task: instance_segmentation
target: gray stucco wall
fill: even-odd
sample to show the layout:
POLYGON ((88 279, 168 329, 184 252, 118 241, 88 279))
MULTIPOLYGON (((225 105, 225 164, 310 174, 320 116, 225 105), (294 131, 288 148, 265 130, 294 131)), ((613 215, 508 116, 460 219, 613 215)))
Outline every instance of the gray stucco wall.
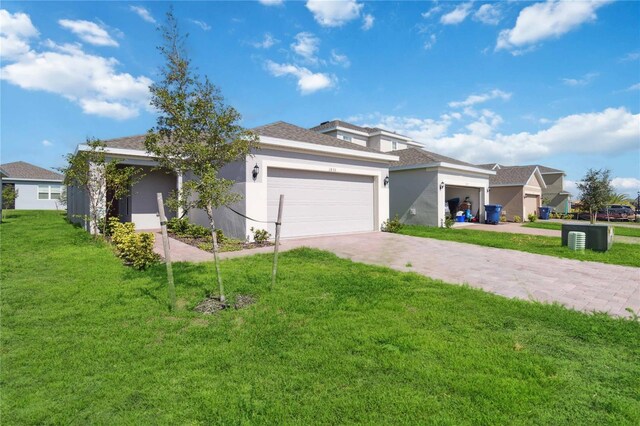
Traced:
POLYGON ((403 223, 410 224, 417 224, 431 226, 439 226, 438 219, 437 193, 438 193, 438 171, 426 171, 422 169, 391 171, 389 187, 390 189, 390 218, 398 215, 403 223))
MULTIPOLYGON (((244 161, 229 164, 222 168, 219 175, 223 178, 233 180, 236 182, 233 186, 233 191, 241 195, 242 199, 230 207, 242 214, 246 214, 246 188, 247 165, 244 161)), ((214 210, 214 218, 216 227, 222 230, 225 235, 233 238, 242 239, 246 239, 245 231, 246 227, 246 220, 225 207, 214 210)), ((194 223, 204 226, 209 227, 209 218, 204 210, 195 209, 188 213, 189 220, 194 223)), ((193 175, 189 173, 185 175, 184 180, 193 179, 193 175)))
POLYGON ((15 210, 64 210, 65 206, 61 204, 59 200, 44 200, 38 199, 38 185, 56 185, 62 187, 61 182, 50 182, 44 181, 40 182, 34 181, 27 182, 21 181, 13 181, 10 179, 3 179, 3 183, 14 183, 16 191, 18 192, 15 202, 15 210))

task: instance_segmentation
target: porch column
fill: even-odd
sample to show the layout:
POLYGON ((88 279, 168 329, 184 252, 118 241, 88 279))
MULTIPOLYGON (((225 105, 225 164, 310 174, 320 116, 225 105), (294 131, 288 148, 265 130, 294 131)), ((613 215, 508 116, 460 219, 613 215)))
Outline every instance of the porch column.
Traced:
POLYGON ((107 185, 104 170, 104 166, 91 163, 89 167, 90 179, 89 185, 91 188, 91 192, 97 199, 93 200, 89 196, 88 221, 85 226, 90 233, 95 235, 99 233, 99 229, 94 226, 90 218, 94 216, 101 219, 106 217, 106 197, 107 185))
MULTIPOLYGON (((179 173, 177 173, 177 190, 179 197, 182 191, 183 181, 183 175, 180 171, 179 173)), ((180 206, 179 205, 177 212, 177 215, 179 219, 184 213, 184 209, 180 206)))

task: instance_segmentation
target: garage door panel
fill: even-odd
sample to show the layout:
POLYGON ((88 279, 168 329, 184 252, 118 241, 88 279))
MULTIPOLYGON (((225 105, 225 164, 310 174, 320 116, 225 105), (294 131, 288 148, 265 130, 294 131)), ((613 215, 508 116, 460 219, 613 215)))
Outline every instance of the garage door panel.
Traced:
POLYGON ((271 168, 267 172, 268 180, 268 212, 269 220, 276 220, 280 193, 285 195, 282 233, 283 237, 305 236, 366 231, 373 230, 374 215, 373 190, 373 177, 365 176, 271 168))

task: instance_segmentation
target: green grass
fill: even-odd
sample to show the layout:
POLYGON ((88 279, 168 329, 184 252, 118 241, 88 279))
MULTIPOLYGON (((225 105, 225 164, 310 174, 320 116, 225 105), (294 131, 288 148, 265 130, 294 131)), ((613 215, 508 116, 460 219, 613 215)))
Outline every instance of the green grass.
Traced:
MULTIPOLYGON (((623 236, 636 237, 640 238, 640 228, 635 227, 623 226, 619 226, 613 225, 615 235, 623 236)), ((562 223, 556 222, 536 222, 530 223, 530 222, 523 225, 525 227, 543 229, 547 229, 561 231, 562 223)), ((586 225, 589 222, 585 222, 586 225)), ((599 221, 598 224, 602 224, 599 221)))
POLYGON ((561 238, 513 233, 459 229, 451 229, 413 225, 406 225, 398 232, 406 235, 467 243, 491 247, 515 250, 551 256, 620 265, 640 267, 640 247, 636 244, 614 243, 608 252, 597 252, 587 249, 583 253, 570 250, 565 246, 561 246, 561 238))
POLYGON ((203 316, 191 310, 214 285, 212 264, 178 264, 174 266, 180 308, 172 314, 167 311, 163 264, 142 273, 122 266, 106 245, 92 242, 84 232, 65 223, 60 215, 49 212, 22 212, 9 214, 1 226, 2 347, 0 377, 2 424, 410 424, 638 424, 640 420, 640 323, 598 315, 587 315, 555 306, 507 299, 465 287, 449 285, 414 274, 354 263, 325 252, 303 249, 280 254, 278 286, 267 292, 272 257, 266 255, 223 261, 222 270, 229 296, 252 293, 258 302, 247 309, 203 316))

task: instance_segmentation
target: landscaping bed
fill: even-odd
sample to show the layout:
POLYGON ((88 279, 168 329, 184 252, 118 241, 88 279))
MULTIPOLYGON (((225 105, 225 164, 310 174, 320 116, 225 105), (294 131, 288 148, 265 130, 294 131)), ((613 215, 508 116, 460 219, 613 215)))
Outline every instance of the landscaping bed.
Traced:
MULTIPOLYGON (((272 242, 268 241, 260 243, 250 242, 234 239, 226 238, 221 242, 219 242, 218 247, 220 252, 229 252, 262 247, 273 246, 272 242)), ((204 237, 194 237, 182 235, 174 233, 169 233, 170 237, 208 252, 212 251, 212 237, 208 236, 204 237)))
POLYGON ((14 212, 0 225, 1 365, 2 397, 0 403, 3 425, 42 424, 548 424, 639 424, 640 323, 601 314, 585 314, 556 306, 505 298, 462 286, 451 285, 419 275, 351 262, 319 250, 302 249, 281 253, 277 284, 269 291, 272 255, 259 255, 220 262, 227 296, 232 305, 240 295, 252 295, 254 303, 242 309, 226 309, 209 316, 193 310, 216 286, 212 263, 174 263, 178 310, 167 311, 166 268, 159 264, 141 272, 124 266, 106 243, 93 241, 82 229, 72 227, 57 212, 14 212))

